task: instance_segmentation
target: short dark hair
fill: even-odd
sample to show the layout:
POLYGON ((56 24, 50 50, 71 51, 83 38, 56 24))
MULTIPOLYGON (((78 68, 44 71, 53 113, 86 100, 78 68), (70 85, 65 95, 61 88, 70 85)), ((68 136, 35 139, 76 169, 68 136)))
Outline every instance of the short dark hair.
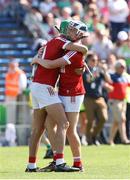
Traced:
POLYGON ((88 61, 92 59, 96 56, 98 57, 97 54, 91 51, 89 52, 88 53, 87 57, 85 61, 88 61))

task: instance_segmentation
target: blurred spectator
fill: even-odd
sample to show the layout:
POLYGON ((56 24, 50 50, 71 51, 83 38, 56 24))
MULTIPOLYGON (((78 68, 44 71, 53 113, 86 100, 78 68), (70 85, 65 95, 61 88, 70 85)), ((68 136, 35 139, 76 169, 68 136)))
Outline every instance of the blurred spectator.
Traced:
POLYGON ((24 23, 32 34, 34 34, 32 35, 36 38, 44 37, 47 40, 51 39, 50 38, 49 34, 46 32, 45 27, 42 23, 43 19, 42 15, 37 8, 33 7, 31 7, 30 11, 26 14, 24 19, 24 23))
POLYGON ((96 13, 98 13, 98 9, 96 3, 94 2, 90 2, 92 3, 88 4, 88 11, 92 11, 91 12, 92 15, 96 13))
POLYGON ((63 1, 59 0, 56 0, 57 4, 57 6, 61 9, 63 9, 65 7, 71 7, 71 5, 70 0, 61 0, 63 1))
POLYGON ((115 49, 115 52, 118 58, 122 58, 126 60, 127 69, 130 73, 130 39, 128 39, 128 33, 124 31, 120 31, 117 35, 119 46, 118 43, 115 49))
POLYGON ((92 29, 91 26, 92 22, 92 18, 94 14, 97 14, 97 8, 95 4, 89 4, 85 14, 84 15, 83 20, 84 18, 84 22, 88 24, 89 31, 94 31, 90 29, 92 29))
POLYGON ((98 13, 94 13, 91 18, 92 18, 90 22, 89 23, 89 31, 92 32, 96 31, 96 30, 100 31, 105 29, 105 28, 104 24, 100 22, 100 18, 98 13))
POLYGON ((61 16, 62 14, 61 20, 66 20, 71 19, 71 15, 72 11, 70 7, 64 7, 61 11, 61 16))
POLYGON ((115 65, 116 60, 117 60, 115 55, 114 54, 110 54, 108 57, 107 65, 108 69, 109 74, 110 73, 114 73, 115 71, 114 65, 115 65))
POLYGON ((91 49, 93 52, 97 53, 97 55, 98 55, 100 59, 104 59, 107 60, 108 56, 112 53, 114 46, 113 48, 113 44, 112 42, 108 37, 108 35, 106 29, 102 28, 104 29, 98 30, 96 30, 96 39, 97 37, 96 41, 93 42, 91 49))
POLYGON ((99 8, 99 12, 100 12, 103 24, 107 25, 108 27, 109 21, 109 13, 108 4, 108 0, 99 0, 101 1, 97 1, 97 7, 99 8))
POLYGON ((31 6, 34 7, 39 8, 39 0, 31 0, 31 6))
POLYGON ((45 16, 50 12, 51 12, 54 7, 56 7, 56 3, 52 0, 43 0, 45 1, 42 0, 39 6, 39 9, 43 16, 45 16))
POLYGON ((110 109, 112 113, 112 120, 113 120, 110 132, 109 143, 110 145, 114 145, 114 140, 117 130, 119 130, 121 138, 122 143, 126 144, 130 144, 130 142, 127 137, 126 132, 126 100, 125 102, 126 94, 126 88, 130 85, 128 79, 124 74, 124 73, 126 69, 126 65, 125 60, 121 59, 115 63, 115 73, 111 74, 111 78, 113 82, 112 84, 114 88, 112 92, 109 93, 109 99, 108 104, 110 109))
POLYGON ((34 37, 38 37, 40 36, 39 27, 39 23, 41 23, 43 19, 41 14, 37 8, 33 7, 31 7, 29 12, 26 14, 24 19, 24 23, 28 28, 33 35, 34 37))
POLYGON ((54 16, 52 13, 48 13, 45 18, 45 22, 46 21, 44 25, 44 27, 48 35, 49 34, 52 38, 54 35, 54 27, 55 23, 54 16))
POLYGON ((87 121, 87 125, 86 132, 88 144, 93 144, 99 145, 99 143, 97 139, 108 117, 107 116, 107 106, 103 97, 102 91, 103 89, 103 81, 110 82, 110 78, 107 72, 103 68, 98 66, 98 58, 96 54, 90 53, 87 57, 87 62, 90 69, 93 74, 94 78, 92 81, 90 74, 87 72, 86 72, 83 74, 84 84, 86 92, 84 102, 85 107, 86 111, 87 121))
POLYGON ((128 28, 126 22, 127 24, 127 18, 129 14, 129 11, 127 2, 124 0, 108 0, 108 6, 110 15, 109 17, 111 28, 111 37, 113 42, 115 42, 116 41, 118 32, 124 30, 126 28, 128 28))
MULTIPOLYGON (((113 87, 106 81, 104 81, 102 87, 103 85, 102 94, 102 95, 106 103, 107 103, 108 99, 108 93, 112 91, 113 89, 113 87)), ((107 60, 101 60, 99 64, 100 67, 107 71, 108 74, 109 72, 109 67, 107 62, 105 61, 107 60)))
POLYGON ((87 145, 86 136, 86 127, 87 121, 85 109, 84 104, 82 104, 80 109, 79 118, 79 130, 78 131, 81 142, 81 144, 86 146, 87 145))
MULTIPOLYGON (((8 129, 10 132, 10 126, 12 130, 13 128, 14 127, 12 126, 16 124, 16 113, 17 99, 20 94, 22 94, 25 89, 27 85, 27 79, 25 74, 19 67, 19 65, 17 61, 16 60, 12 60, 9 65, 9 67, 8 71, 6 75, 5 82, 5 91, 7 110, 7 121, 6 134, 8 134, 8 129), (14 124, 12 125, 7 125, 9 124, 14 124)), ((13 140, 14 138, 14 136, 16 135, 12 135, 13 140)), ((13 130, 14 134, 16 132, 13 130)), ((10 141, 12 141, 11 138, 10 141)))
POLYGON ((6 125, 5 138, 4 146, 15 146, 16 144, 16 132, 15 125, 13 123, 9 123, 6 125))
POLYGON ((74 1, 74 3, 72 5, 72 9, 73 13, 72 16, 79 16, 79 19, 82 19, 84 15, 84 10, 82 4, 78 1, 74 1))

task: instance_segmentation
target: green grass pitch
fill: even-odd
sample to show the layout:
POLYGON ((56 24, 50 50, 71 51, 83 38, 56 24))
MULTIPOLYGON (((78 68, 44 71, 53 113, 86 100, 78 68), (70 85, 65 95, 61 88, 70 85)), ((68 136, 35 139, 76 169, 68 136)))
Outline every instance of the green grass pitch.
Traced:
MULTIPOLYGON (((99 147, 93 146, 82 147, 82 152, 83 160, 85 171, 83 172, 67 173, 55 172, 45 173, 47 172, 41 173, 26 173, 24 172, 25 170, 28 157, 28 147, 0 147, 0 179, 119 179, 130 179, 130 146, 120 145, 114 146, 116 147, 111 147, 107 145, 103 145, 99 147)), ((41 146, 38 155, 38 161, 37 163, 39 167, 42 167, 46 165, 51 161, 49 160, 43 160, 42 158, 45 152, 45 147, 41 146)), ((72 165, 72 157, 71 152, 69 146, 66 146, 65 151, 65 158, 66 162, 70 165, 72 165)))

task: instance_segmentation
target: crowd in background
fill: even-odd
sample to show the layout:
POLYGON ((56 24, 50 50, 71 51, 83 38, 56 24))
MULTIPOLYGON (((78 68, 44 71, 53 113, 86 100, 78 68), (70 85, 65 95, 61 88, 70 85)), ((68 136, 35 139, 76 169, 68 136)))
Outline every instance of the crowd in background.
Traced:
MULTIPOLYGON (((14 4, 10 6, 12 10, 5 12, 17 17, 17 20, 22 20, 32 34, 35 40, 34 44, 31 48, 37 50, 42 43, 58 35, 58 32, 55 26, 59 27, 62 20, 69 19, 73 19, 82 21, 87 24, 90 35, 83 43, 89 48, 89 54, 86 60, 96 80, 90 81, 89 75, 86 75, 85 84, 86 91, 85 100, 85 109, 81 112, 79 134, 84 137, 86 133, 86 128, 84 128, 87 124, 87 142, 85 142, 83 138, 83 144, 92 144, 93 142, 98 145, 97 137, 101 132, 105 123, 110 121, 112 125, 109 139, 107 139, 107 143, 113 145, 117 129, 119 129, 122 143, 126 144, 130 143, 128 139, 130 136, 130 88, 125 87, 130 84, 130 14, 130 0, 78 0, 61 0, 20 0, 18 5, 14 0, 14 4), (121 80, 119 80, 120 86, 116 89, 114 85, 107 82, 104 77, 106 72, 110 74, 116 74, 119 68, 124 68, 120 74, 121 80), (115 94, 120 95, 119 87, 123 88, 127 95, 126 97, 122 96, 115 97, 115 94), (118 106, 113 113, 111 108, 114 103, 118 106), (126 117, 127 119, 127 135, 125 131, 126 117), (115 117, 116 113, 120 113, 120 117, 115 117), (113 85, 116 91, 113 96, 113 85), (89 115, 82 115, 82 112, 85 112, 89 115), (125 111, 123 107, 127 105, 127 109, 125 111), (14 9, 17 9, 17 14, 14 13, 14 9), (87 109, 89 101, 90 108, 87 109), (120 105, 120 112, 117 111, 119 107, 120 105), (126 104, 120 104, 120 101, 126 104), (89 112, 93 109, 93 113, 89 112), (89 136, 93 133, 93 137, 89 136), (125 113, 122 116, 121 112, 125 113), (124 82, 124 75, 126 79, 124 82)), ((116 83, 117 77, 111 75, 112 80, 116 83)))

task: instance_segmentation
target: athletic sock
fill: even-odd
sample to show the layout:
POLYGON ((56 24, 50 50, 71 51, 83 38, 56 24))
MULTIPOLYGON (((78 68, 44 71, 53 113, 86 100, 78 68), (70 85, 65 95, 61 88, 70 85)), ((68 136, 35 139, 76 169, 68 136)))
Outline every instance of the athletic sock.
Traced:
POLYGON ((29 159, 28 166, 26 166, 30 169, 35 169, 36 167, 36 157, 29 157, 29 159))
POLYGON ((56 162, 56 151, 53 151, 53 161, 56 162))
POLYGON ((73 166, 76 167, 80 167, 78 168, 82 167, 82 165, 81 158, 79 157, 74 157, 73 160, 74 158, 73 166))
POLYGON ((59 165, 64 163, 64 155, 61 153, 62 154, 56 153, 56 165, 59 165))

